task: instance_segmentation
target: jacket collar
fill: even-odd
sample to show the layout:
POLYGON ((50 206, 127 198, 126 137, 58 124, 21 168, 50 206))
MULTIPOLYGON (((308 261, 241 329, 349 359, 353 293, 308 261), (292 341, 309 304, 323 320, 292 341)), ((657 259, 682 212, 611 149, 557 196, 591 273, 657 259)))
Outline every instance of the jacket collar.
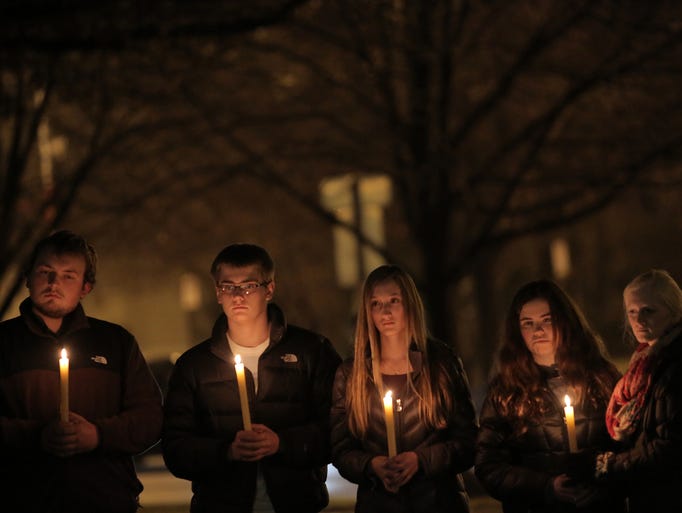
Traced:
POLYGON ((556 378, 560 376, 560 373, 557 365, 555 364, 549 366, 536 364, 543 378, 548 379, 556 378))
POLYGON ((668 352, 670 347, 675 343, 679 346, 678 340, 681 338, 682 332, 682 322, 679 322, 672 326, 651 348, 651 354, 664 354, 668 352))
POLYGON ((89 327, 89 323, 82 306, 79 302, 75 309, 64 317, 60 328, 57 333, 52 332, 46 325, 42 318, 37 315, 33 310, 33 304, 30 297, 21 302, 19 309, 20 311, 20 316, 31 332, 42 337, 47 337, 55 339, 89 327))
POLYGON ((654 359, 654 371, 651 372, 654 374, 653 380, 656 380, 656 376, 664 370, 670 365, 679 361, 682 356, 682 321, 673 327, 651 347, 651 355, 654 359))
MULTIPOLYGON (((214 325, 210 343, 210 351, 221 359, 227 362, 233 362, 234 357, 227 342, 226 335, 228 327, 228 320, 224 313, 219 316, 214 325)), ((287 330, 287 323, 283 312, 280 307, 273 303, 269 303, 267 309, 268 320, 270 324, 270 342, 268 349, 282 340, 287 330)))

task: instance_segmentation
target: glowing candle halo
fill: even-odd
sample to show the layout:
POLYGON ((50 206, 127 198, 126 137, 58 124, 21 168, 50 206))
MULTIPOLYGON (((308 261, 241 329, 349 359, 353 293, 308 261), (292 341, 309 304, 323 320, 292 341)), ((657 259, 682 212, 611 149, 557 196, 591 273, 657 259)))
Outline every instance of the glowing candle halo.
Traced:
POLYGON ((387 434, 388 456, 391 457, 395 456, 397 453, 395 432, 394 413, 392 391, 388 390, 383 399, 387 434))
POLYGON ((566 405, 564 409, 565 417, 566 421, 568 438, 569 446, 569 451, 573 453, 578 451, 575 424, 574 410, 571 404, 571 400, 569 396, 565 394, 564 401, 566 405))
POLYGON ((244 369, 244 364, 242 363, 241 356, 237 354, 234 359, 238 385, 243 424, 244 430, 252 430, 246 383, 244 369))
POLYGON ((60 373, 60 420, 64 422, 68 422, 69 416, 69 360, 66 349, 62 347, 61 354, 61 358, 59 359, 60 373))

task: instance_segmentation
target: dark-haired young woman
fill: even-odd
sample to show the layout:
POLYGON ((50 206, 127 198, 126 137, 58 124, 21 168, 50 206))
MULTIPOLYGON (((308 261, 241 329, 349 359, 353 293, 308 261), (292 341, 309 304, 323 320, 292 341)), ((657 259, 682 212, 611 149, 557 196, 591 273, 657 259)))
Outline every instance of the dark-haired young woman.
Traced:
POLYGON ((578 307, 560 287, 547 279, 526 284, 517 292, 508 311, 502 343, 497 358, 494 375, 481 411, 475 470, 476 475, 486 490, 495 498, 501 501, 505 512, 623 512, 624 502, 617 490, 595 485, 589 462, 595 458, 595 453, 613 446, 604 422, 606 408, 613 388, 619 377, 618 371, 604 356, 603 343, 590 327, 578 307), (565 396, 569 396, 574 409, 576 451, 570 452, 568 428, 565 417, 565 396))

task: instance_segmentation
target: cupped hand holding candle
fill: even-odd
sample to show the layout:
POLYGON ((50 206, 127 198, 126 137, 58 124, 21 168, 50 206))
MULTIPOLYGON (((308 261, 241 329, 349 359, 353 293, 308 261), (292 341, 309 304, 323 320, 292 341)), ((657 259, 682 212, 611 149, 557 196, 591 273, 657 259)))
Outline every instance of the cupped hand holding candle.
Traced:
POLYGON ((389 390, 383 398, 385 415, 387 436, 388 452, 388 457, 394 457, 397 453, 395 432, 394 415, 392 392, 389 390))
POLYGON ((565 396, 564 400, 566 405, 564 409, 567 428, 569 447, 569 451, 573 453, 578 451, 575 425, 574 410, 571 404, 570 396, 566 395, 565 396))
POLYGON ((240 401, 244 430, 251 430, 251 422, 245 376, 244 369, 244 364, 242 363, 240 355, 235 355, 235 369, 237 377, 240 401))
POLYGON ((69 361, 66 350, 64 347, 61 351, 61 358, 59 359, 60 373, 60 420, 67 423, 69 419, 69 361))

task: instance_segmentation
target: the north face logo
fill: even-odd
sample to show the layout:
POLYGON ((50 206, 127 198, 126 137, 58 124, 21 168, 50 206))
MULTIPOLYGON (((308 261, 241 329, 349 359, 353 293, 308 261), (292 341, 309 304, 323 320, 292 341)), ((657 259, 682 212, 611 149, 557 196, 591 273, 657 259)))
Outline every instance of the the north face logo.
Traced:
POLYGON ((286 363, 297 363, 298 361, 298 357, 294 354, 288 353, 281 356, 282 361, 286 363))

